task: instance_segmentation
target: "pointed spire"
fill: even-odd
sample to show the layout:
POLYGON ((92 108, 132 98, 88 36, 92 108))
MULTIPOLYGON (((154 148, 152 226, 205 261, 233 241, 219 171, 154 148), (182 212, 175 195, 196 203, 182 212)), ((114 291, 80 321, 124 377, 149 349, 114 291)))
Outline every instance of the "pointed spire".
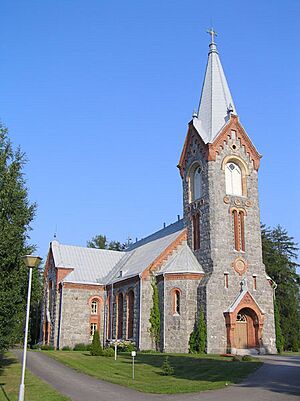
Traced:
POLYGON ((199 105, 197 116, 193 118, 194 125, 205 143, 212 142, 229 119, 231 113, 236 114, 236 110, 234 104, 227 82, 220 60, 215 41, 216 32, 212 28, 207 31, 211 36, 211 41, 209 45, 208 61, 199 105))

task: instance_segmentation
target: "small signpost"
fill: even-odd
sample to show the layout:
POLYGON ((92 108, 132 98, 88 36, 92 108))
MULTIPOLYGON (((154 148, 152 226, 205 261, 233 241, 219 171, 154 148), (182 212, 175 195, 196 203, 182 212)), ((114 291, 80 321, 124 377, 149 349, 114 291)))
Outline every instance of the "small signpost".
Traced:
POLYGON ((117 342, 116 340, 114 345, 115 349, 115 352, 114 359, 117 360, 117 342))
POLYGON ((134 381, 135 377, 134 363, 134 359, 136 355, 136 351, 132 351, 131 353, 132 359, 132 378, 134 381))

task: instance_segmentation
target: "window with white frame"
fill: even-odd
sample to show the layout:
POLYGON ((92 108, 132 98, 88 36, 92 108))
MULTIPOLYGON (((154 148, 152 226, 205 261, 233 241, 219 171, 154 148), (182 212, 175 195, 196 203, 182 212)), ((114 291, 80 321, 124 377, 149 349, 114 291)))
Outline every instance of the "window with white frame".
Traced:
POLYGON ((242 173, 240 168, 236 163, 232 162, 228 162, 225 167, 225 174, 226 194, 241 196, 243 195, 242 188, 242 173))
POLYGON ((98 302, 97 300, 93 300, 91 304, 91 314, 96 315, 98 312, 98 302))
POLYGON ((202 172, 201 168, 199 164, 196 164, 191 168, 189 176, 189 201, 192 202, 198 199, 202 196, 202 172))
POLYGON ((97 329, 97 323, 91 323, 90 326, 90 336, 93 337, 95 332, 97 329))

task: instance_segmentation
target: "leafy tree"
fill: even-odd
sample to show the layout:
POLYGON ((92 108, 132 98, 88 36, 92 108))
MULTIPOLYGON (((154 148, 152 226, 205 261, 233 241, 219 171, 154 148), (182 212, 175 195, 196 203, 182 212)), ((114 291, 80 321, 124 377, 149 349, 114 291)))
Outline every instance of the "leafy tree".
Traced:
POLYGON ((111 250, 120 251, 124 250, 127 246, 124 244, 122 244, 118 241, 112 241, 108 242, 107 237, 104 235, 95 235, 90 241, 87 242, 87 247, 91 248, 102 249, 107 249, 111 250))
POLYGON ((90 351, 91 355, 96 356, 100 356, 103 354, 103 350, 100 341, 99 333, 96 329, 93 336, 93 338, 90 351))
POLYGON ((297 263, 295 261, 297 257, 297 245, 292 237, 289 236, 286 230, 279 226, 271 229, 263 225, 262 232, 263 258, 267 273, 277 284, 277 288, 275 292, 276 296, 276 303, 278 308, 277 312, 280 318, 280 325, 284 341, 284 349, 297 351, 300 347, 300 313, 299 306, 300 302, 299 287, 299 276, 296 272, 297 263))
MULTIPOLYGON (((27 243, 29 238, 30 224, 34 217, 36 208, 36 204, 30 204, 28 197, 28 192, 22 170, 26 161, 24 153, 20 149, 14 150, 8 136, 8 131, 4 126, 0 125, 0 284, 0 350, 6 348, 23 339, 23 333, 26 304, 28 275, 28 271, 21 259, 21 255, 32 253, 35 249, 27 243)), ((38 270, 34 270, 33 274, 32 297, 32 305, 39 301, 40 296, 39 287, 40 283, 38 270)))
POLYGON ((159 299, 158 290, 156 282, 153 281, 151 285, 152 285, 153 292, 152 297, 153 305, 150 312, 150 320, 149 318, 150 326, 150 331, 151 335, 155 342, 156 350, 159 350, 160 346, 160 316, 159 303, 159 299))
POLYGON ((107 237, 104 235, 95 235, 91 240, 87 242, 87 247, 92 248, 103 249, 107 249, 108 245, 107 241, 107 237))
POLYGON ((207 334, 206 323, 204 313, 202 308, 200 308, 199 314, 199 318, 197 324, 196 324, 193 332, 191 333, 189 343, 189 349, 191 353, 205 353, 206 345, 206 338, 207 334))

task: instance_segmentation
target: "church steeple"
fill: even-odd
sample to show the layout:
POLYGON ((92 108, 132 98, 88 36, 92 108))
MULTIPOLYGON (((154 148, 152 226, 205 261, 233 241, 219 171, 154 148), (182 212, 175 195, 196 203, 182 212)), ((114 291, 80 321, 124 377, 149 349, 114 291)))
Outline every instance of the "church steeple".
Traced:
POLYGON ((227 82, 220 60, 215 41, 216 32, 211 28, 208 32, 211 36, 211 41, 209 45, 208 61, 199 105, 197 116, 193 116, 193 123, 205 143, 212 143, 221 129, 226 123, 231 113, 236 114, 236 110, 234 104, 227 82))

